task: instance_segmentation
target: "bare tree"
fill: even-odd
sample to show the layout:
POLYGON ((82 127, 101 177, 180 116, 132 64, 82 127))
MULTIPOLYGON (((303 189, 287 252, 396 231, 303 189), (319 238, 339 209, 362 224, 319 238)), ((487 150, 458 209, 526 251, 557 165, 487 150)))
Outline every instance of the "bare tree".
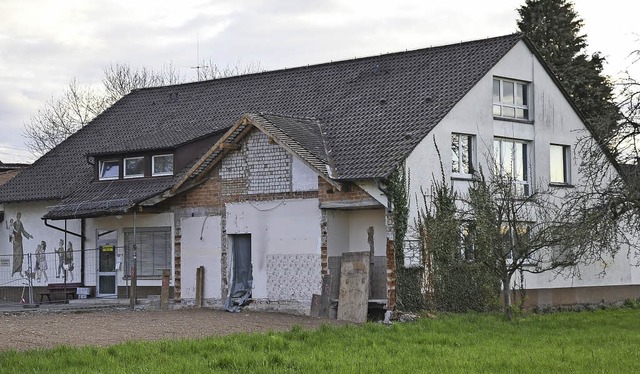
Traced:
MULTIPOLYGON (((37 155, 43 155, 88 123, 99 114, 134 89, 184 83, 186 79, 173 64, 164 65, 159 71, 147 68, 132 68, 128 63, 115 63, 106 67, 103 72, 102 85, 101 89, 94 89, 89 86, 81 86, 74 77, 60 97, 53 97, 25 124, 23 135, 26 139, 26 146, 37 155)), ((198 80, 223 78, 236 75, 252 73, 260 71, 260 65, 256 63, 249 64, 243 67, 239 64, 221 69, 211 60, 198 67, 198 80)))
MULTIPOLYGON (((576 149, 582 160, 579 171, 583 178, 581 182, 588 188, 577 189, 568 195, 565 212, 567 216, 572 215, 566 220, 578 223, 582 229, 580 231, 587 235, 597 232, 598 234, 589 241, 579 238, 578 243, 592 246, 584 252, 594 258, 599 258, 603 252, 598 249, 612 242, 617 243, 619 247, 626 245, 629 249, 627 255, 640 255, 636 249, 635 240, 640 233, 640 133, 640 83, 627 73, 626 78, 617 83, 618 94, 617 99, 620 116, 615 132, 608 133, 599 129, 609 127, 607 121, 590 121, 590 133, 586 132, 580 136, 576 149)), ((634 55, 640 58, 640 51, 635 51, 634 55)))
POLYGON ((198 66, 194 67, 197 71, 197 77, 198 81, 203 80, 209 80, 241 75, 256 73, 261 71, 260 63, 250 63, 246 65, 242 65, 239 60, 234 66, 228 65, 222 68, 221 68, 212 60, 203 60, 198 66))
POLYGON ((157 71, 145 67, 139 68, 133 68, 128 64, 111 64, 103 70, 104 74, 102 82, 105 92, 105 97, 108 104, 111 105, 134 89, 177 84, 181 83, 185 81, 173 64, 164 65, 161 70, 157 71))
POLYGON ((27 139, 26 144, 28 148, 37 154, 41 155, 47 152, 69 136, 88 123, 108 106, 104 97, 89 87, 79 86, 77 80, 73 79, 60 97, 52 98, 31 118, 29 123, 25 125, 24 135, 27 139))

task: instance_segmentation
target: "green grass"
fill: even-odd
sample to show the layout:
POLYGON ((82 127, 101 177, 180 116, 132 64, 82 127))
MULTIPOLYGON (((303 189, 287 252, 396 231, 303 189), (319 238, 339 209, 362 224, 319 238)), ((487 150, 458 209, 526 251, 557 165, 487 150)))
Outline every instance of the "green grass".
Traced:
POLYGON ((441 316, 436 320, 424 319, 417 322, 391 325, 371 324, 360 326, 324 326, 311 332, 298 327, 284 333, 244 334, 195 340, 126 343, 105 348, 86 347, 82 348, 59 347, 54 349, 23 352, 10 351, 0 352, 0 373, 68 372, 139 372, 146 373, 169 372, 310 373, 383 373, 387 372, 416 373, 426 372, 487 373, 505 372, 528 373, 586 372, 627 373, 640 371, 640 309, 616 309, 588 312, 539 315, 508 321, 497 315, 470 314, 441 316))

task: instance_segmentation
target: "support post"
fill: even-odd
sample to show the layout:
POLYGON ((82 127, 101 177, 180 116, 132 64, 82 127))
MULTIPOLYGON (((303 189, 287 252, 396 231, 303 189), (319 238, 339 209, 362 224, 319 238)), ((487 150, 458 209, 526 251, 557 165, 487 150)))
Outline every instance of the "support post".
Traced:
POLYGON ((162 277, 161 300, 161 310, 165 311, 168 310, 169 298, 169 285, 171 273, 171 269, 163 269, 162 277))
POLYGON ((198 308, 202 308, 203 306, 204 281, 204 266, 199 266, 196 270, 196 294, 195 307, 198 308))

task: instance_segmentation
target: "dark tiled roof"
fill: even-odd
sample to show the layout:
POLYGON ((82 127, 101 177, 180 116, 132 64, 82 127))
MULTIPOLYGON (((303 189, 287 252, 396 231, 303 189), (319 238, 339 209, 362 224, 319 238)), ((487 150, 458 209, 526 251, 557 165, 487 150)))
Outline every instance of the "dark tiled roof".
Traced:
POLYGON ((266 113, 260 113, 251 117, 254 121, 258 121, 263 124, 263 127, 271 127, 269 133, 273 136, 280 138, 283 142, 287 142, 290 147, 306 150, 321 161, 327 163, 327 156, 325 150, 319 120, 312 118, 305 118, 266 113), (280 133, 285 136, 279 136, 280 133))
POLYGON ((101 181, 87 184, 83 186, 59 204, 50 208, 47 214, 43 218, 55 219, 93 217, 104 215, 124 214, 132 207, 167 190, 175 183, 176 177, 156 177, 152 178, 128 179, 121 180, 101 181))
MULTIPOLYGON (((321 124, 324 146, 335 170, 337 179, 375 178, 388 176, 409 153, 465 94, 523 37, 519 33, 500 37, 418 50, 188 84, 137 90, 126 96, 82 129, 0 188, 0 201, 8 202, 65 198, 76 188, 88 184, 92 177, 92 168, 83 155, 149 150, 174 147, 230 127, 245 113, 278 113, 283 116, 317 118, 321 124)), ((318 140, 311 140, 308 133, 294 129, 295 122, 281 122, 281 129, 314 154, 321 151, 318 140)))

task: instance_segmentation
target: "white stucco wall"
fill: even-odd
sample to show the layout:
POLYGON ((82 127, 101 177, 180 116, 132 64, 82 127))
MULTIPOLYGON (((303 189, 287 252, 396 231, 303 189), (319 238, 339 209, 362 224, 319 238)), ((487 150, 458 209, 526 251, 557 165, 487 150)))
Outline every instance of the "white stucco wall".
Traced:
POLYGON ((292 173, 292 191, 318 191, 318 175, 302 161, 296 156, 292 156, 291 175, 292 173))
MULTIPOLYGON (((558 88, 524 43, 520 42, 487 74, 470 91, 445 117, 441 122, 414 150, 407 159, 407 167, 411 174, 410 207, 409 223, 414 222, 414 218, 421 207, 416 206, 416 196, 420 196, 420 187, 429 192, 433 176, 441 178, 437 152, 434 146, 434 138, 439 147, 446 180, 451 182, 458 192, 465 192, 469 184, 467 180, 451 179, 451 133, 470 134, 476 136, 476 159, 485 172, 491 171, 489 159, 492 153, 493 141, 495 137, 511 138, 530 142, 530 153, 533 157, 531 179, 533 186, 548 188, 550 171, 549 163, 550 143, 571 146, 571 159, 570 182, 577 185, 581 184, 578 170, 581 160, 575 152, 575 145, 578 137, 586 133, 586 128, 558 88), (533 114, 532 123, 528 123, 494 119, 492 112, 492 85, 494 76, 522 81, 531 82, 533 91, 530 108, 533 114)), ((622 255, 608 264, 605 277, 598 276, 603 269, 600 265, 582 268, 582 279, 555 277, 551 274, 526 277, 526 288, 538 288, 627 284, 637 284, 640 279, 639 269, 631 265, 629 259, 622 255)), ((559 188, 555 191, 561 194, 563 189, 559 188)))
POLYGON ((281 200, 265 202, 226 203, 226 235, 251 234, 251 247, 253 271, 253 288, 252 296, 257 299, 310 301, 312 293, 320 293, 321 279, 321 270, 320 247, 321 243, 320 228, 321 215, 317 199, 298 199, 294 200, 281 200))
POLYGON ((384 209, 368 209, 366 210, 327 210, 327 244, 329 257, 340 256, 345 252, 354 252, 369 251, 368 232, 369 227, 374 227, 374 256, 386 256, 386 238, 385 213, 384 209))
MULTIPOLYGON (((65 275, 61 272, 61 277, 57 279, 58 257, 54 251, 59 245, 61 238, 67 246, 70 241, 74 251, 74 271, 68 275, 68 282, 72 282, 71 275, 73 275, 73 282, 79 282, 81 271, 80 265, 81 261, 80 252, 81 244, 79 236, 67 235, 63 232, 46 226, 41 218, 47 211, 47 207, 56 204, 50 201, 48 202, 4 204, 4 221, 0 223, 0 262, 0 281, 7 286, 17 286, 22 287, 22 282, 17 274, 12 277, 13 261, 13 245, 8 239, 12 233, 11 222, 16 220, 17 213, 21 213, 21 221, 26 232, 30 234, 32 238, 23 237, 23 255, 32 254, 32 272, 35 267, 35 254, 37 246, 43 241, 47 242, 45 256, 47 264, 46 274, 48 281, 47 283, 43 273, 40 280, 34 279, 34 286, 42 286, 48 283, 62 283, 65 275)), ((68 231, 80 234, 81 230, 81 220, 68 220, 66 227, 68 231)), ((50 224, 61 228, 65 227, 65 221, 49 221, 50 224)), ((25 273, 28 269, 28 262, 25 258, 22 268, 25 273)))
POLYGON ((196 299, 196 269, 204 265, 204 285, 203 290, 205 299, 219 299, 223 297, 221 290, 221 271, 222 267, 221 260, 221 216, 209 216, 205 217, 190 217, 181 219, 181 298, 186 299, 196 299))

